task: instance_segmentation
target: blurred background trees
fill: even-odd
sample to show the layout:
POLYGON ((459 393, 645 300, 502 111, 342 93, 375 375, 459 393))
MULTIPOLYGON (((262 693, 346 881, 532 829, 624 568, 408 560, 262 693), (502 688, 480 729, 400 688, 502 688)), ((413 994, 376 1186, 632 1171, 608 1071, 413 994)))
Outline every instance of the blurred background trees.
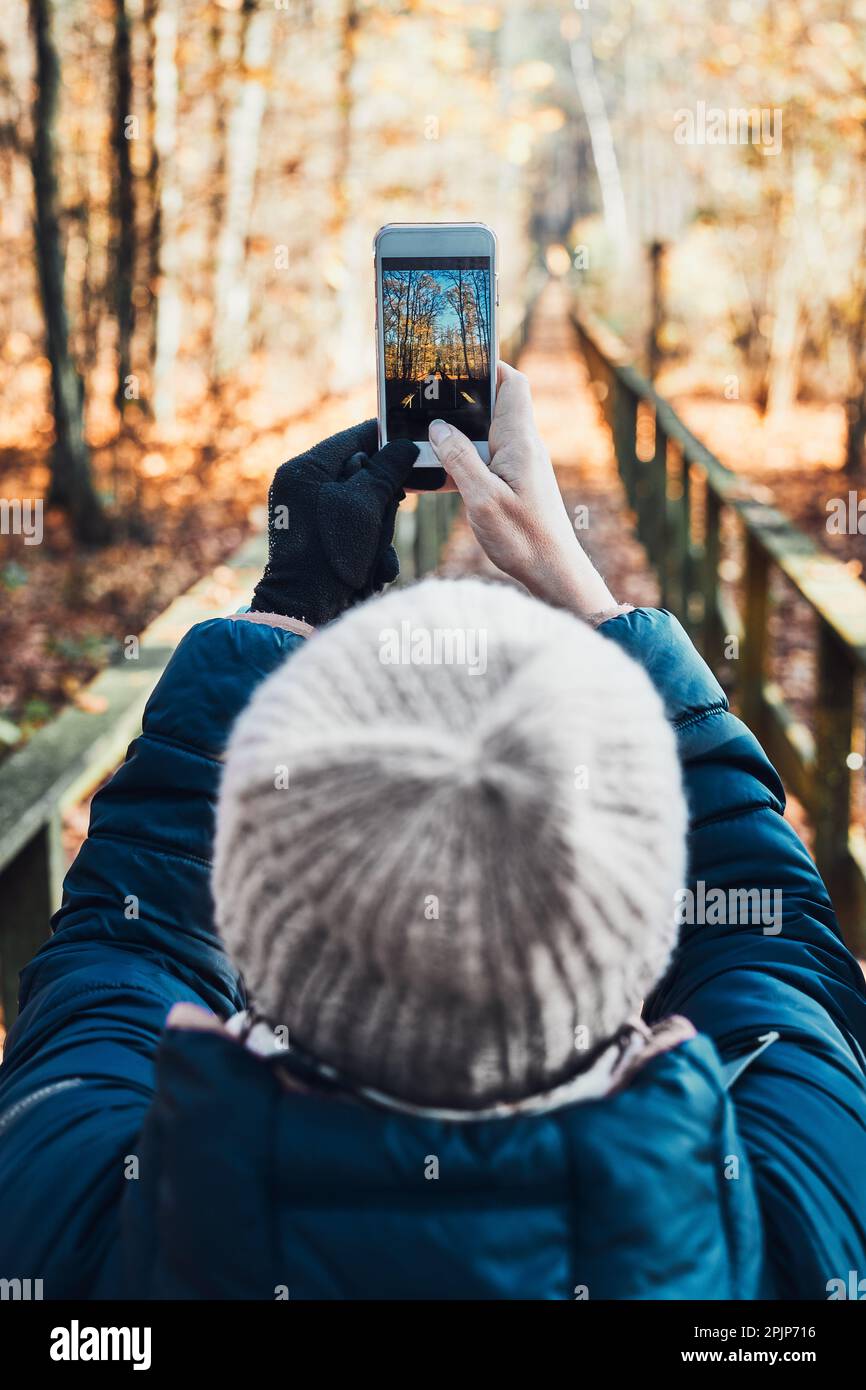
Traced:
MULTIPOLYGON (((866 0, 437 0, 9 0, 0 16, 0 495, 47 499, 44 545, 26 550, 18 537, 0 536, 0 639, 14 630, 20 667, 39 691, 50 662, 40 616, 53 603, 84 634, 74 639, 90 654, 130 611, 151 613, 227 555, 260 519, 270 473, 299 437, 374 412, 372 235, 384 221, 482 218, 497 230, 501 255, 501 329, 511 331, 545 273, 563 278, 572 293, 608 320, 693 427, 726 462, 776 473, 800 522, 824 532, 826 489, 864 480, 866 428, 866 0), (694 120, 699 109, 779 114, 779 144, 678 139, 684 113, 694 120)), ((0 682, 0 710, 19 702, 0 682)))
POLYGON ((106 512, 122 527, 138 493, 137 466, 153 443, 199 442, 233 419, 239 399, 253 397, 284 419, 373 377, 371 239, 382 220, 486 216, 503 237, 516 314, 527 264, 526 192, 505 152, 509 99, 498 53, 503 17, 494 6, 427 3, 373 5, 357 0, 63 0, 19 0, 0 15, 0 149, 2 153, 4 369, 0 377, 6 446, 36 450, 51 461, 51 500, 65 509, 78 542, 107 540, 106 512))
POLYGON ((4 186, 3 305, 8 331, 0 392, 10 440, 21 446, 56 432, 51 497, 67 509, 79 540, 106 539, 105 510, 122 513, 137 492, 122 450, 92 484, 87 455, 119 435, 166 439, 213 428, 245 391, 295 413, 371 378, 369 249, 372 233, 385 220, 482 216, 496 227, 502 242, 505 316, 519 314, 533 260, 571 272, 655 374, 666 370, 675 390, 718 392, 729 375, 760 412, 779 415, 803 398, 835 403, 844 418, 843 456, 851 473, 862 469, 866 426, 866 280, 866 0, 595 0, 514 0, 509 5, 436 0, 63 0, 17 0, 0 15, 0 173, 4 186), (700 105, 781 113, 781 145, 676 143, 677 114, 700 105))
POLYGON ((50 367, 55 439, 49 500, 68 511, 76 537, 83 541, 107 540, 107 524, 91 478, 89 453, 84 435, 84 381, 75 364, 71 350, 64 275, 65 256, 60 223, 61 209, 58 185, 59 139, 60 58, 55 38, 50 0, 30 0, 30 17, 35 53, 31 160, 34 191, 34 239, 45 324, 46 349, 50 367))

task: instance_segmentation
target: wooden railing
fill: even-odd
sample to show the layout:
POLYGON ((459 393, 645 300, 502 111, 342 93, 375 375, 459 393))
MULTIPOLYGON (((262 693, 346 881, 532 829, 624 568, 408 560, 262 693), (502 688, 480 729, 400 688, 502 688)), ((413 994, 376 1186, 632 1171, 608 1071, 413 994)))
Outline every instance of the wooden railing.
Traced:
POLYGON ((618 466, 640 539, 659 578, 664 606, 679 616, 713 669, 737 651, 738 659, 730 661, 736 706, 764 744, 790 790, 801 801, 813 824, 815 860, 828 886, 849 944, 862 956, 866 953, 866 843, 863 826, 852 820, 853 777, 864 777, 852 752, 859 739, 866 651, 866 585, 774 508, 754 499, 752 486, 727 468, 691 433, 672 408, 629 363, 623 345, 607 327, 579 310, 572 320, 612 438, 618 466), (784 576, 815 615, 817 636, 813 731, 796 718, 778 685, 768 677, 771 580, 775 570, 784 576), (722 524, 727 513, 740 531, 744 562, 740 602, 735 605, 720 575, 722 524))

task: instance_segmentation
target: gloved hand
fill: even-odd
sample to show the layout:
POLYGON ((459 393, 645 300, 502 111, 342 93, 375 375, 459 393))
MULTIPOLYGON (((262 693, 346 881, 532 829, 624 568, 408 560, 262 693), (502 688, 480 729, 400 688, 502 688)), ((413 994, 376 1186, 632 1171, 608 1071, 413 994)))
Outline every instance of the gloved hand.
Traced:
POLYGON ((308 452, 279 466, 269 491, 269 558, 264 574, 254 591, 251 610, 278 613, 318 625, 335 617, 351 605, 375 593, 397 577, 400 567, 392 542, 396 513, 419 450, 409 441, 392 441, 377 451, 378 434, 376 420, 370 420, 325 439, 308 452))

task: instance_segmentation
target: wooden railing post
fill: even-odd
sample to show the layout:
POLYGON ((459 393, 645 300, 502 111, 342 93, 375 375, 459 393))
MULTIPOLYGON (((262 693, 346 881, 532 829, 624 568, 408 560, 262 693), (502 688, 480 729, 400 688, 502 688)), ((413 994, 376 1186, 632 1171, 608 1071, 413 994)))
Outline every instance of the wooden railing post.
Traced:
POLYGON ((648 486, 645 502, 645 536, 644 543, 651 563, 660 577, 663 570, 666 540, 667 462, 668 439, 657 418, 655 427, 654 456, 645 466, 648 486))
POLYGON ((701 629, 701 653, 715 672, 723 658, 724 636, 720 614, 719 584, 721 501, 708 478, 705 490, 705 532, 699 579, 704 605, 701 629))
POLYGON ((412 581, 415 577, 415 540, 417 528, 417 508, 399 507, 395 523, 394 545, 397 552, 400 568, 400 583, 404 584, 412 581))
POLYGON ((665 541, 661 576, 664 606, 685 621, 686 590, 685 582, 685 560, 688 543, 688 506, 684 481, 687 467, 680 445, 668 447, 666 466, 665 541))
POLYGON ((435 497, 427 494, 418 495, 416 510, 416 527, 414 539, 414 572, 416 578, 422 578, 436 566, 439 548, 436 503, 435 497))
POLYGON ((603 416, 612 434, 614 430, 614 419, 615 403, 618 386, 618 379, 608 364, 599 358, 599 370, 597 379, 605 388, 602 400, 602 410, 603 416))
POLYGON ((443 543, 447 541, 449 537, 458 513, 462 504, 460 494, 456 492, 444 492, 437 494, 438 503, 440 510, 441 528, 443 543))
POLYGON ((812 812, 815 829, 815 858, 841 919, 848 944, 862 952, 866 947, 864 923, 845 910, 855 900, 850 879, 850 860, 848 852, 851 802, 850 770, 847 761, 852 746, 857 678, 850 652, 825 623, 819 621, 817 647, 817 675, 815 713, 815 770, 812 812))
MULTIPOLYGON (((636 516, 636 530, 638 538, 648 551, 651 538, 654 519, 653 478, 653 462, 655 455, 648 459, 640 456, 637 445, 640 440, 641 426, 641 412, 639 406, 636 419, 637 431, 635 454, 636 458, 634 476, 634 508, 636 516)), ((654 412, 647 407, 646 414, 652 421, 655 430, 654 412)))
POLYGON ((50 918, 59 905, 62 877, 62 861, 59 815, 55 814, 38 830, 0 874, 0 898, 3 904, 0 928, 0 972, 2 976, 2 1006, 4 1027, 8 1031, 17 1016, 18 978, 20 972, 48 937, 50 918))
POLYGON ((414 517, 414 529, 412 534, 409 570, 403 577, 420 579, 437 568, 461 503, 458 493, 433 493, 419 495, 414 512, 410 514, 414 517))
POLYGON ((682 598, 680 615, 682 623, 691 636, 695 636, 696 624, 692 609, 693 597, 696 585, 695 575, 696 569, 692 538, 692 480, 691 469, 688 459, 683 455, 681 462, 681 487, 682 497, 680 517, 680 537, 681 553, 680 557, 682 598))
POLYGON ((739 669, 740 675, 739 702, 744 719, 759 737, 763 737, 764 715, 764 683, 765 679, 769 610, 769 560, 765 550, 747 528, 744 535, 745 557, 743 635, 739 669))
POLYGON ((615 453, 630 506, 634 509, 636 502, 636 470, 638 466, 636 451, 637 397, 619 377, 614 377, 613 382, 614 399, 613 404, 613 436, 615 453))

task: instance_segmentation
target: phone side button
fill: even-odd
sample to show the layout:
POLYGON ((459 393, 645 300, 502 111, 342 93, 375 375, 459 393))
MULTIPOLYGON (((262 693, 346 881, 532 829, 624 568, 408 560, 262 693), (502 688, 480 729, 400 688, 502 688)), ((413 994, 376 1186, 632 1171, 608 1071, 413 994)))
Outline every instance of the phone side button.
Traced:
POLYGON ((496 273, 495 278, 495 303, 497 307, 500 305, 499 276, 499 273, 496 273))

